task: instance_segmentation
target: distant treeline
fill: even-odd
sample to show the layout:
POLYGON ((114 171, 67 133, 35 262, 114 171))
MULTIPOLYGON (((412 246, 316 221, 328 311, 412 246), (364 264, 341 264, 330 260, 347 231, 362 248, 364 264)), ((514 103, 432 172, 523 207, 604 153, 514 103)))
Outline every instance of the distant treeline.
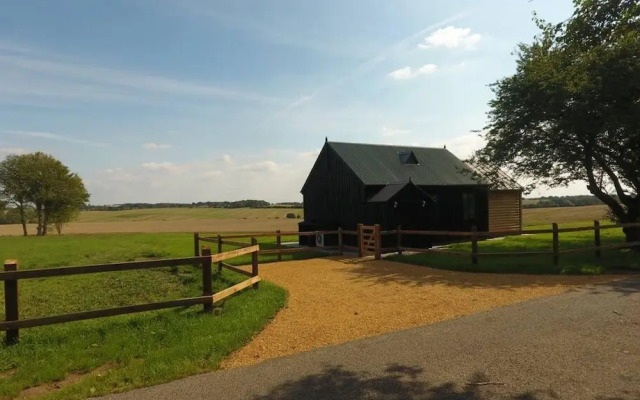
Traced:
POLYGON ((85 205, 82 210, 93 211, 114 211, 140 209, 161 208, 227 208, 231 209, 236 208, 271 208, 275 207, 282 208, 302 208, 302 203, 298 202, 270 203, 263 200, 242 200, 238 201, 201 202, 183 203, 127 203, 115 205, 85 205))
POLYGON ((591 195, 576 195, 572 196, 551 196, 536 198, 524 199, 523 204, 523 208, 537 208, 560 207, 573 207, 577 206, 600 205, 604 204, 599 199, 591 195))

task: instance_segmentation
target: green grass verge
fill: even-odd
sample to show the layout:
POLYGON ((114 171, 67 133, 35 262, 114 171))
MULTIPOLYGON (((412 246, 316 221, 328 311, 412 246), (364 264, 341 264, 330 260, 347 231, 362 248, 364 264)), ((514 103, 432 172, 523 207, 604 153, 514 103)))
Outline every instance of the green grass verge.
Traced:
MULTIPOLYGON (((0 348, 0 399, 13 398, 26 388, 63 380, 71 374, 88 374, 76 382, 39 396, 48 399, 76 399, 160 383, 217 368, 221 359, 250 340, 286 302, 286 291, 268 282, 261 282, 259 291, 248 289, 221 302, 221 315, 205 314, 197 306, 69 323, 21 330, 20 345, 0 348)), ((20 318, 26 318, 189 297, 201 294, 202 286, 200 270, 191 266, 93 274, 20 281, 20 318)), ((117 235, 91 235, 38 237, 9 237, 0 239, 0 258, 18 258, 20 270, 67 265, 78 265, 155 258, 186 257, 193 251, 192 236, 184 234, 123 234, 117 235)), ((219 291, 247 278, 226 270, 220 275, 214 274, 214 290, 219 291)), ((4 296, 0 295, 0 318, 4 319, 4 296)))
MULTIPOLYGON (((441 269, 474 272, 508 273, 555 274, 600 274, 612 270, 640 270, 640 258, 637 252, 629 249, 603 251, 600 259, 596 258, 593 252, 561 254, 558 267, 553 265, 552 255, 518 256, 481 256, 477 265, 471 264, 470 249, 470 243, 459 243, 448 246, 451 250, 469 252, 469 256, 459 256, 429 253, 425 254, 399 255, 391 256, 392 260, 441 269)), ((514 236, 501 239, 483 241, 479 242, 479 252, 491 253, 552 250, 552 234, 533 235, 514 236)), ((593 246, 593 232, 584 232, 561 233, 559 237, 560 243, 560 250, 580 248, 593 246)), ((620 229, 610 229, 601 231, 601 241, 603 245, 624 242, 624 236, 620 229)), ((571 225, 586 226, 585 224, 575 223, 560 226, 567 227, 571 225)))

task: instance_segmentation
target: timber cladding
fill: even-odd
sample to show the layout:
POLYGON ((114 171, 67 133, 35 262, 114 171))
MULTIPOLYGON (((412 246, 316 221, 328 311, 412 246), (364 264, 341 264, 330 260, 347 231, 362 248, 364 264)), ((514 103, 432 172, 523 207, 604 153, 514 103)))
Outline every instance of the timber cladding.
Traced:
POLYGON ((489 192, 488 204, 489 212, 489 232, 517 230, 521 230, 522 226, 522 211, 521 190, 493 190, 489 192))

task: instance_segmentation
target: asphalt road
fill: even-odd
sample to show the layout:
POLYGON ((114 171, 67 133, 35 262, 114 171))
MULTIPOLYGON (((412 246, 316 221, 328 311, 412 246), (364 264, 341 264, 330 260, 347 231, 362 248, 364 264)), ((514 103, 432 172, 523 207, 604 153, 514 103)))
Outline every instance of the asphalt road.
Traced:
POLYGON ((640 399, 640 278, 531 301, 445 322, 355 341, 288 357, 270 360, 250 367, 199 375, 157 386, 105 397, 111 400, 168 399, 214 399, 235 400, 264 399, 285 400, 350 399, 418 400, 435 399, 516 399, 525 400, 548 399, 640 399))

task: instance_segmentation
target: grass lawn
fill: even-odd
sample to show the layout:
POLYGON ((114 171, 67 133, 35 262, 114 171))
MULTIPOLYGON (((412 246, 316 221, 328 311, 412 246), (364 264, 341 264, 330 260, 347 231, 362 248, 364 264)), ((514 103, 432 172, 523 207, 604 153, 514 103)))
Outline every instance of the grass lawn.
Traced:
MULTIPOLYGON (((221 359, 250 340, 286 302, 286 290, 262 281, 259 291, 248 289, 223 301, 221 315, 204 314, 198 306, 68 323, 21 330, 20 345, 0 348, 0 399, 13 398, 27 388, 62 381, 60 389, 45 390, 33 389, 32 394, 44 398, 68 399, 81 398, 165 382, 188 375, 216 369, 221 359)), ((24 280, 20 281, 20 318, 26 318, 167 300, 200 295, 202 290, 201 271, 191 266, 24 280)), ((187 257, 193 250, 192 234, 112 234, 38 237, 0 237, 0 259, 19 259, 19 270, 69 265, 81 265, 153 258, 187 257)), ((226 270, 220 275, 214 275, 214 290, 219 291, 247 278, 226 270)), ((0 295, 0 318, 4 320, 4 296, 0 295)), ((232 260, 237 264, 248 263, 249 256, 232 260)), ((291 259, 293 255, 283 255, 283 259, 291 259)), ((294 256, 304 257, 304 253, 294 256)))
MULTIPOLYGON (((459 243, 448 246, 452 250, 469 252, 469 256, 460 256, 429 253, 397 256, 391 256, 393 260, 441 269, 478 272, 515 273, 554 274, 600 274, 612 270, 640 270, 640 257, 637 252, 629 249, 603 251, 601 259, 597 259, 593 252, 561 254, 559 265, 554 267, 552 255, 518 256, 479 256, 478 265, 471 265, 470 243, 459 243)), ((529 251, 550 251, 552 247, 552 234, 538 234, 534 235, 513 236, 502 239, 490 240, 479 242, 479 252, 491 253, 529 251)), ((560 233, 559 238, 561 250, 593 246, 593 232, 584 232, 560 233)), ((611 229, 601 231, 601 240, 603 245, 624 242, 624 236, 621 229, 611 229)), ((587 226, 587 223, 562 224, 559 228, 574 226, 587 226)), ((547 229, 547 225, 534 228, 547 229)))

